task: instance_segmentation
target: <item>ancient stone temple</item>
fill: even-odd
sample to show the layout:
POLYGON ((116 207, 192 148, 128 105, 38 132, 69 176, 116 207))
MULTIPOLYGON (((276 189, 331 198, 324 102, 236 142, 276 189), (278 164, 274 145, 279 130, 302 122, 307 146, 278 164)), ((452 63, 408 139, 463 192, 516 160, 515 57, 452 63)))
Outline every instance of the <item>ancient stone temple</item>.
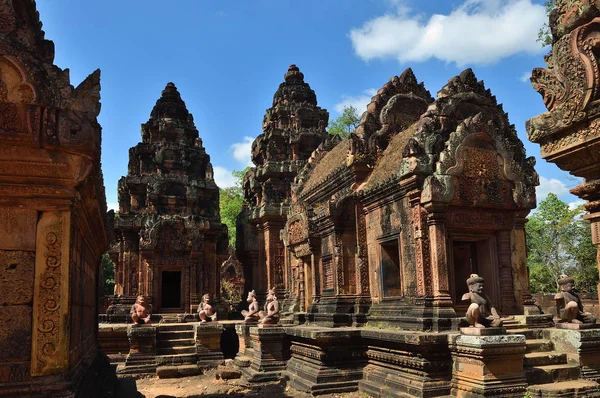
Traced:
POLYGON ((209 293, 215 297, 219 295, 220 264, 227 259, 227 227, 220 222, 219 205, 219 192, 214 180, 212 166, 190 114, 173 83, 168 83, 150 114, 150 118, 141 128, 142 142, 130 149, 128 174, 120 179, 118 188, 119 214, 115 224, 120 247, 116 269, 115 294, 133 297, 140 295, 150 296, 154 313, 182 312, 193 313, 203 294, 209 293))
POLYGON ((108 362, 97 346, 97 304, 101 255, 108 247, 106 224, 106 202, 100 163, 101 130, 96 118, 100 110, 100 70, 90 74, 76 89, 70 84, 69 72, 54 65, 54 43, 45 39, 35 2, 30 0, 0 1, 0 396, 79 396, 96 397, 105 394, 114 394, 114 385, 101 378, 108 362))
POLYGON ((266 111, 262 126, 263 133, 256 138, 252 145, 252 160, 255 165, 245 176, 243 185, 245 198, 248 204, 239 218, 237 253, 245 268, 247 290, 255 289, 259 294, 264 294, 268 288, 275 288, 282 296, 291 279, 290 269, 284 268, 285 251, 280 234, 285 225, 287 214, 291 201, 291 185, 299 170, 305 165, 313 150, 321 144, 327 136, 325 129, 328 119, 328 112, 317 106, 316 94, 304 80, 304 76, 296 65, 291 64, 273 98, 273 106, 266 111))
POLYGON ((584 207, 589 213, 585 218, 591 221, 592 239, 595 245, 600 245, 600 102, 599 41, 598 36, 600 32, 600 6, 597 1, 587 0, 573 1, 557 0, 550 16, 550 25, 552 36, 552 49, 546 57, 547 69, 535 68, 532 74, 531 81, 534 88, 541 94, 548 111, 527 121, 527 132, 529 140, 540 145, 542 158, 556 164, 559 168, 585 180, 582 184, 572 189, 571 193, 587 201, 584 207))
POLYGON ((524 224, 526 215, 535 205, 535 187, 538 181, 533 158, 526 158, 523 146, 495 98, 469 70, 450 80, 434 100, 410 69, 390 80, 373 98, 356 131, 346 140, 329 139, 314 152, 308 164, 299 174, 293 186, 294 199, 283 236, 287 247, 286 270, 295 276, 289 289, 304 293, 304 304, 311 322, 333 326, 358 324, 391 325, 420 330, 448 330, 457 316, 465 315, 461 298, 466 290, 465 280, 471 273, 480 273, 492 286, 491 296, 505 314, 514 314, 531 305, 525 257, 524 224))

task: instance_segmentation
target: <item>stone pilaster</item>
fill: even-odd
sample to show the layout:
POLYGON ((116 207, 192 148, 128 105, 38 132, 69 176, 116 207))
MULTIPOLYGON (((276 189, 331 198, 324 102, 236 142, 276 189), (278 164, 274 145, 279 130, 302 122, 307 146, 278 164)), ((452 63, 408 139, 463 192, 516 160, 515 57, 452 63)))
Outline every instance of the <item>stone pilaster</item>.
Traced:
POLYGON ((69 316, 69 303, 70 227, 70 213, 65 211, 43 213, 37 225, 35 279, 33 305, 32 343, 31 358, 31 376, 37 376, 48 375, 63 372, 68 370, 69 337, 67 333, 69 316))
POLYGON ((430 215, 428 221, 430 242, 430 249, 433 289, 433 304, 439 307, 447 307, 452 306, 452 300, 449 291, 449 274, 448 269, 447 246, 446 232, 444 220, 444 216, 440 213, 435 213, 430 215))

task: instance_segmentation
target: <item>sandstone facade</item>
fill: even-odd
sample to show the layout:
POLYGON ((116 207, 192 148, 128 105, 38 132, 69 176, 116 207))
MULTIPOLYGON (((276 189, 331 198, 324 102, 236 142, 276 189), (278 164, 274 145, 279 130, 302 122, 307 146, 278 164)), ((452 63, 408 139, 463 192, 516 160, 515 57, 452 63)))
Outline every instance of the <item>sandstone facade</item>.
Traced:
MULTIPOLYGON (((102 253, 108 249, 105 193, 100 165, 101 130, 96 118, 100 110, 100 70, 94 71, 75 89, 70 83, 68 70, 63 70, 54 65, 54 44, 45 39, 34 1, 8 1, 0 2, 0 339, 0 395, 19 396, 61 395, 71 396, 86 386, 83 380, 98 379, 104 359, 97 346, 97 308, 100 279, 99 265, 102 253)), ((104 387, 100 379, 97 391, 89 392, 89 396, 97 396, 104 387)))
POLYGON ((220 264, 227 259, 227 227, 220 222, 218 188, 214 182, 212 166, 190 114, 174 84, 169 82, 152 110, 149 121, 141 126, 142 142, 131 148, 127 175, 119 180, 119 214, 114 223, 119 243, 119 252, 115 276, 115 294, 127 296, 145 295, 152 297, 153 312, 165 312, 194 313, 202 295, 209 292, 214 298, 220 296, 220 264))
POLYGON ((524 226, 526 214, 535 206, 535 186, 539 183, 532 158, 526 158, 524 148, 506 114, 491 94, 469 69, 452 79, 440 91, 435 101, 409 69, 384 85, 373 98, 354 133, 340 142, 336 137, 329 137, 313 154, 307 165, 300 171, 292 187, 292 203, 283 236, 287 251, 285 267, 290 278, 286 287, 292 291, 304 292, 304 303, 309 321, 329 326, 358 325, 368 322, 377 325, 395 324, 404 328, 423 330, 447 330, 453 328, 453 319, 464 314, 467 305, 460 300, 467 289, 465 281, 472 272, 484 275, 493 302, 505 314, 521 313, 532 304, 526 267, 524 226))
MULTIPOLYGON (((286 252, 280 236, 285 224, 291 200, 291 185, 298 172, 306 163, 311 154, 327 137, 325 127, 328 121, 328 112, 317 106, 317 99, 314 92, 304 80, 304 76, 297 66, 291 65, 273 98, 273 106, 266 111, 262 125, 263 132, 252 143, 252 160, 255 165, 246 175, 243 182, 244 196, 248 204, 239 219, 237 246, 237 254, 245 269, 246 287, 263 295, 268 288, 276 288, 279 297, 284 297, 284 293, 293 293, 288 289, 291 278, 291 270, 284 266, 286 252)), ((291 300, 285 300, 284 306, 291 300)))

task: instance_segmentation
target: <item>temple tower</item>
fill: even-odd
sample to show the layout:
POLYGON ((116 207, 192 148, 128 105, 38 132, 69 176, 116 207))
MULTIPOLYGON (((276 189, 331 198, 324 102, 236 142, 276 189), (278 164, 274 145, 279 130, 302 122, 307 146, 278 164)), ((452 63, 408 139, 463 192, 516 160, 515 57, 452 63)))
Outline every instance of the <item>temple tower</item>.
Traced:
POLYGON ((289 286, 290 270, 284 269, 284 247, 280 234, 286 222, 286 217, 291 201, 291 185, 298 172, 306 163, 311 154, 327 137, 326 127, 329 115, 327 111, 317 106, 316 94, 304 80, 304 75, 296 65, 291 65, 274 95, 273 106, 266 111, 263 121, 263 133, 256 138, 252 145, 252 160, 255 165, 244 177, 244 196, 249 205, 243 211, 239 219, 240 223, 237 254, 245 267, 247 288, 263 291, 271 287, 276 288, 281 295, 289 286))
POLYGON ((120 245, 114 293, 127 296, 144 295, 151 296, 154 312, 191 312, 202 294, 207 293, 218 296, 220 291, 219 266, 227 257, 227 227, 220 221, 218 188, 214 182, 212 166, 190 114, 173 83, 168 83, 150 114, 150 118, 141 128, 142 141, 130 150, 127 176, 121 178, 118 187, 119 215, 115 222, 115 226, 120 245))

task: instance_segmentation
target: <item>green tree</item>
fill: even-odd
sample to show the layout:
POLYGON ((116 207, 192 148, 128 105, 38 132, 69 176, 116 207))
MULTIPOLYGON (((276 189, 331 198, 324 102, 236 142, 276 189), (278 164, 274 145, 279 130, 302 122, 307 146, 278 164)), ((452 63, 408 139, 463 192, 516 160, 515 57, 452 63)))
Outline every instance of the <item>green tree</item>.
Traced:
POLYGON ((346 137, 358 127, 360 123, 360 116, 356 108, 351 105, 344 107, 341 115, 336 119, 330 122, 327 130, 329 134, 338 135, 342 138, 346 137))
POLYGON ((236 239, 236 217, 241 212, 243 201, 244 201, 242 187, 244 174, 251 168, 247 167, 241 171, 233 171, 232 174, 235 178, 235 182, 233 186, 228 188, 220 189, 220 210, 221 220, 228 228, 229 243, 231 247, 235 247, 236 239))
POLYGON ((112 295, 114 292, 114 288, 115 282, 114 278, 115 270, 115 266, 113 262, 109 256, 107 252, 102 255, 101 263, 103 280, 102 279, 103 293, 105 295, 112 295))
POLYGON ((526 228, 528 256, 527 260, 529 269, 532 292, 552 292, 557 290, 556 280, 563 273, 567 273, 576 279, 580 288, 584 286, 590 286, 598 281, 598 273, 595 269, 596 259, 595 248, 591 242, 591 233, 589 222, 582 219, 584 211, 582 207, 571 210, 566 202, 561 201, 555 194, 550 193, 539 205, 536 211, 530 215, 526 228))
MULTIPOLYGON (((541 43, 543 47, 547 46, 552 44, 552 36, 550 28, 547 22, 540 28, 538 32, 538 36, 537 41, 541 43)), ((551 12, 555 7, 555 0, 547 0, 544 4, 546 11, 546 15, 549 16, 551 12)))

